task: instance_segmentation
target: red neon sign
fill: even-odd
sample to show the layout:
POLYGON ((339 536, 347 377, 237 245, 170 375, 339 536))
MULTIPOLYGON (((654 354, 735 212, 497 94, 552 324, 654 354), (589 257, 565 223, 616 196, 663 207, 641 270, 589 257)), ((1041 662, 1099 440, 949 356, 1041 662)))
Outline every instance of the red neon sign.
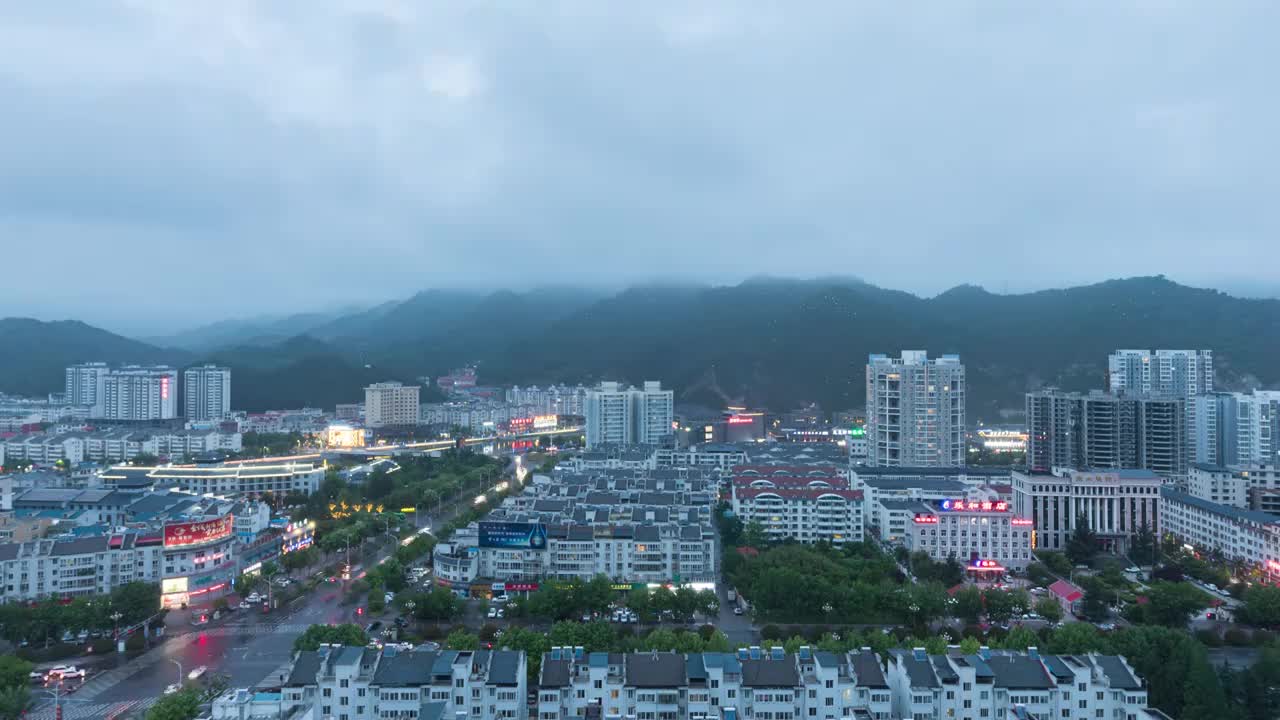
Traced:
POLYGON ((987 570, 992 570, 996 571, 1005 569, 996 561, 984 559, 976 559, 970 562, 970 569, 987 570))
POLYGON ((504 591, 523 591, 528 592, 533 591, 537 591, 540 586, 536 583, 510 582, 504 584, 504 591))
POLYGON ((754 423, 754 418, 750 417, 738 416, 735 415, 728 418, 726 422, 731 425, 748 424, 754 423))
POLYGON ((166 525, 164 531, 163 543, 165 547, 178 547, 194 545, 221 539, 231 535, 234 527, 232 514, 214 520, 166 525))
POLYGON ((1024 518, 1015 518, 1011 520, 1011 524, 1015 526, 1029 526, 1033 525, 1033 520, 1024 518))
POLYGON ((920 524, 939 524, 939 517, 931 515, 916 514, 913 519, 914 522, 920 524))
POLYGON ((169 398, 170 388, 170 380, 168 376, 162 376, 160 379, 160 394, 162 400, 166 400, 169 398))

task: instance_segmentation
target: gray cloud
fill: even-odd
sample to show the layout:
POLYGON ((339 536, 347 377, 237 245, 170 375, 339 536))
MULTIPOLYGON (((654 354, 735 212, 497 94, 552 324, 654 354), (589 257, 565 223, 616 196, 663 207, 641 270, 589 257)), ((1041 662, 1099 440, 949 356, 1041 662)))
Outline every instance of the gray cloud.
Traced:
POLYGON ((1280 59, 1270 36, 1280 10, 1266 3, 955 3, 906 10, 894 3, 441 3, 397 2, 179 3, 137 0, 128 3, 13 3, 0 11, 0 240, 14 269, 0 286, 0 315, 75 316, 126 329, 401 295, 432 286, 624 282, 662 277, 732 281, 751 274, 855 274, 888 286, 929 294, 964 281, 1016 291, 1153 272, 1200 284, 1271 283, 1278 263, 1277 99, 1270 76, 1280 59))

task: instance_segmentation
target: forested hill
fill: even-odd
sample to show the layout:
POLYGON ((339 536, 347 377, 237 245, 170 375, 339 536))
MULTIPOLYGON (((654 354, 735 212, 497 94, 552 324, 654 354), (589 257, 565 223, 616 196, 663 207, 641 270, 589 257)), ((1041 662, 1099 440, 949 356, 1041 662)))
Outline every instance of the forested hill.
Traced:
POLYGON ((382 378, 409 379, 466 363, 478 365, 483 383, 532 383, 659 379, 677 390, 679 400, 712 404, 734 401, 781 410, 812 400, 831 411, 863 404, 866 355, 914 349, 960 354, 969 371, 969 417, 993 420, 1001 409, 1020 409, 1024 391, 1052 383, 1077 390, 1102 386, 1107 353, 1117 348, 1212 348, 1215 352, 1221 386, 1280 386, 1280 301, 1240 299, 1215 291, 1182 286, 1159 276, 1024 294, 999 295, 964 285, 927 299, 849 279, 790 280, 756 279, 731 287, 642 286, 607 296, 568 288, 485 294, 432 291, 329 322, 306 335, 271 344, 252 342, 196 355, 142 345, 82 324, 0 320, 0 391, 43 392, 60 388, 62 365, 91 359, 176 362, 214 360, 234 367, 235 407, 253 409, 357 400, 363 383, 382 378))

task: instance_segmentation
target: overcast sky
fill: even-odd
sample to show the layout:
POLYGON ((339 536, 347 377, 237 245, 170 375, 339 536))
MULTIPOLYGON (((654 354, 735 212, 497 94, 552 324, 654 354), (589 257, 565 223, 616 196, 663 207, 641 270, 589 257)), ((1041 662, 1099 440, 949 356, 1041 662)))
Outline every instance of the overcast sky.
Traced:
POLYGON ((1280 95, 1278 91, 1280 2, 938 2, 907 7, 898 2, 373 2, 207 2, 5 2, 0 18, 0 316, 78 317, 122 331, 386 299, 429 287, 617 284, 661 278, 732 283, 751 275, 853 274, 882 285, 929 295, 965 281, 1012 292, 1156 272, 1193 284, 1275 291, 1280 260, 1280 95))

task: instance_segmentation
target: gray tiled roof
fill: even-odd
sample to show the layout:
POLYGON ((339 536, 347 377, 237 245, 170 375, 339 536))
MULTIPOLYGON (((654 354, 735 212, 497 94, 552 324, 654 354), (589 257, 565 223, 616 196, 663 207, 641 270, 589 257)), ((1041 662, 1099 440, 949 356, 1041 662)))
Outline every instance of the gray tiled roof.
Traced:
POLYGON ((540 673, 539 686, 545 688, 568 687, 570 683, 570 661, 566 659, 554 660, 550 658, 550 654, 546 653, 543 657, 540 673))
POLYGON ((625 670, 626 684, 639 688, 661 688, 685 686, 685 660, 681 655, 673 653, 636 653, 627 656, 625 670))
POLYGON ((316 651, 301 651, 295 661, 285 685, 294 687, 315 684, 317 674, 321 666, 321 655, 316 651))
POLYGON ((378 665, 370 685, 410 686, 430 684, 433 664, 437 654, 430 652, 408 652, 390 656, 384 654, 378 665))
POLYGON ((986 662, 994 674, 994 686, 1012 689, 1050 689, 1055 685, 1038 660, 1021 654, 1013 655, 1002 654, 994 656, 986 662))
POLYGON ((495 651, 490 658, 488 680, 491 684, 500 685, 518 685, 518 675, 520 671, 520 653, 513 651, 495 651))
POLYGON ((787 655, 780 659, 750 659, 740 661, 742 666, 742 684, 746 687, 794 687, 801 684, 799 674, 793 656, 787 655))
POLYGON ((888 686, 878 655, 872 651, 860 651, 849 654, 859 686, 875 688, 887 688, 888 686))
POLYGON ((1099 667, 1108 678, 1111 687, 1118 689, 1131 690, 1141 689, 1141 684, 1128 669, 1122 659, 1116 656, 1097 656, 1093 658, 1099 667))

